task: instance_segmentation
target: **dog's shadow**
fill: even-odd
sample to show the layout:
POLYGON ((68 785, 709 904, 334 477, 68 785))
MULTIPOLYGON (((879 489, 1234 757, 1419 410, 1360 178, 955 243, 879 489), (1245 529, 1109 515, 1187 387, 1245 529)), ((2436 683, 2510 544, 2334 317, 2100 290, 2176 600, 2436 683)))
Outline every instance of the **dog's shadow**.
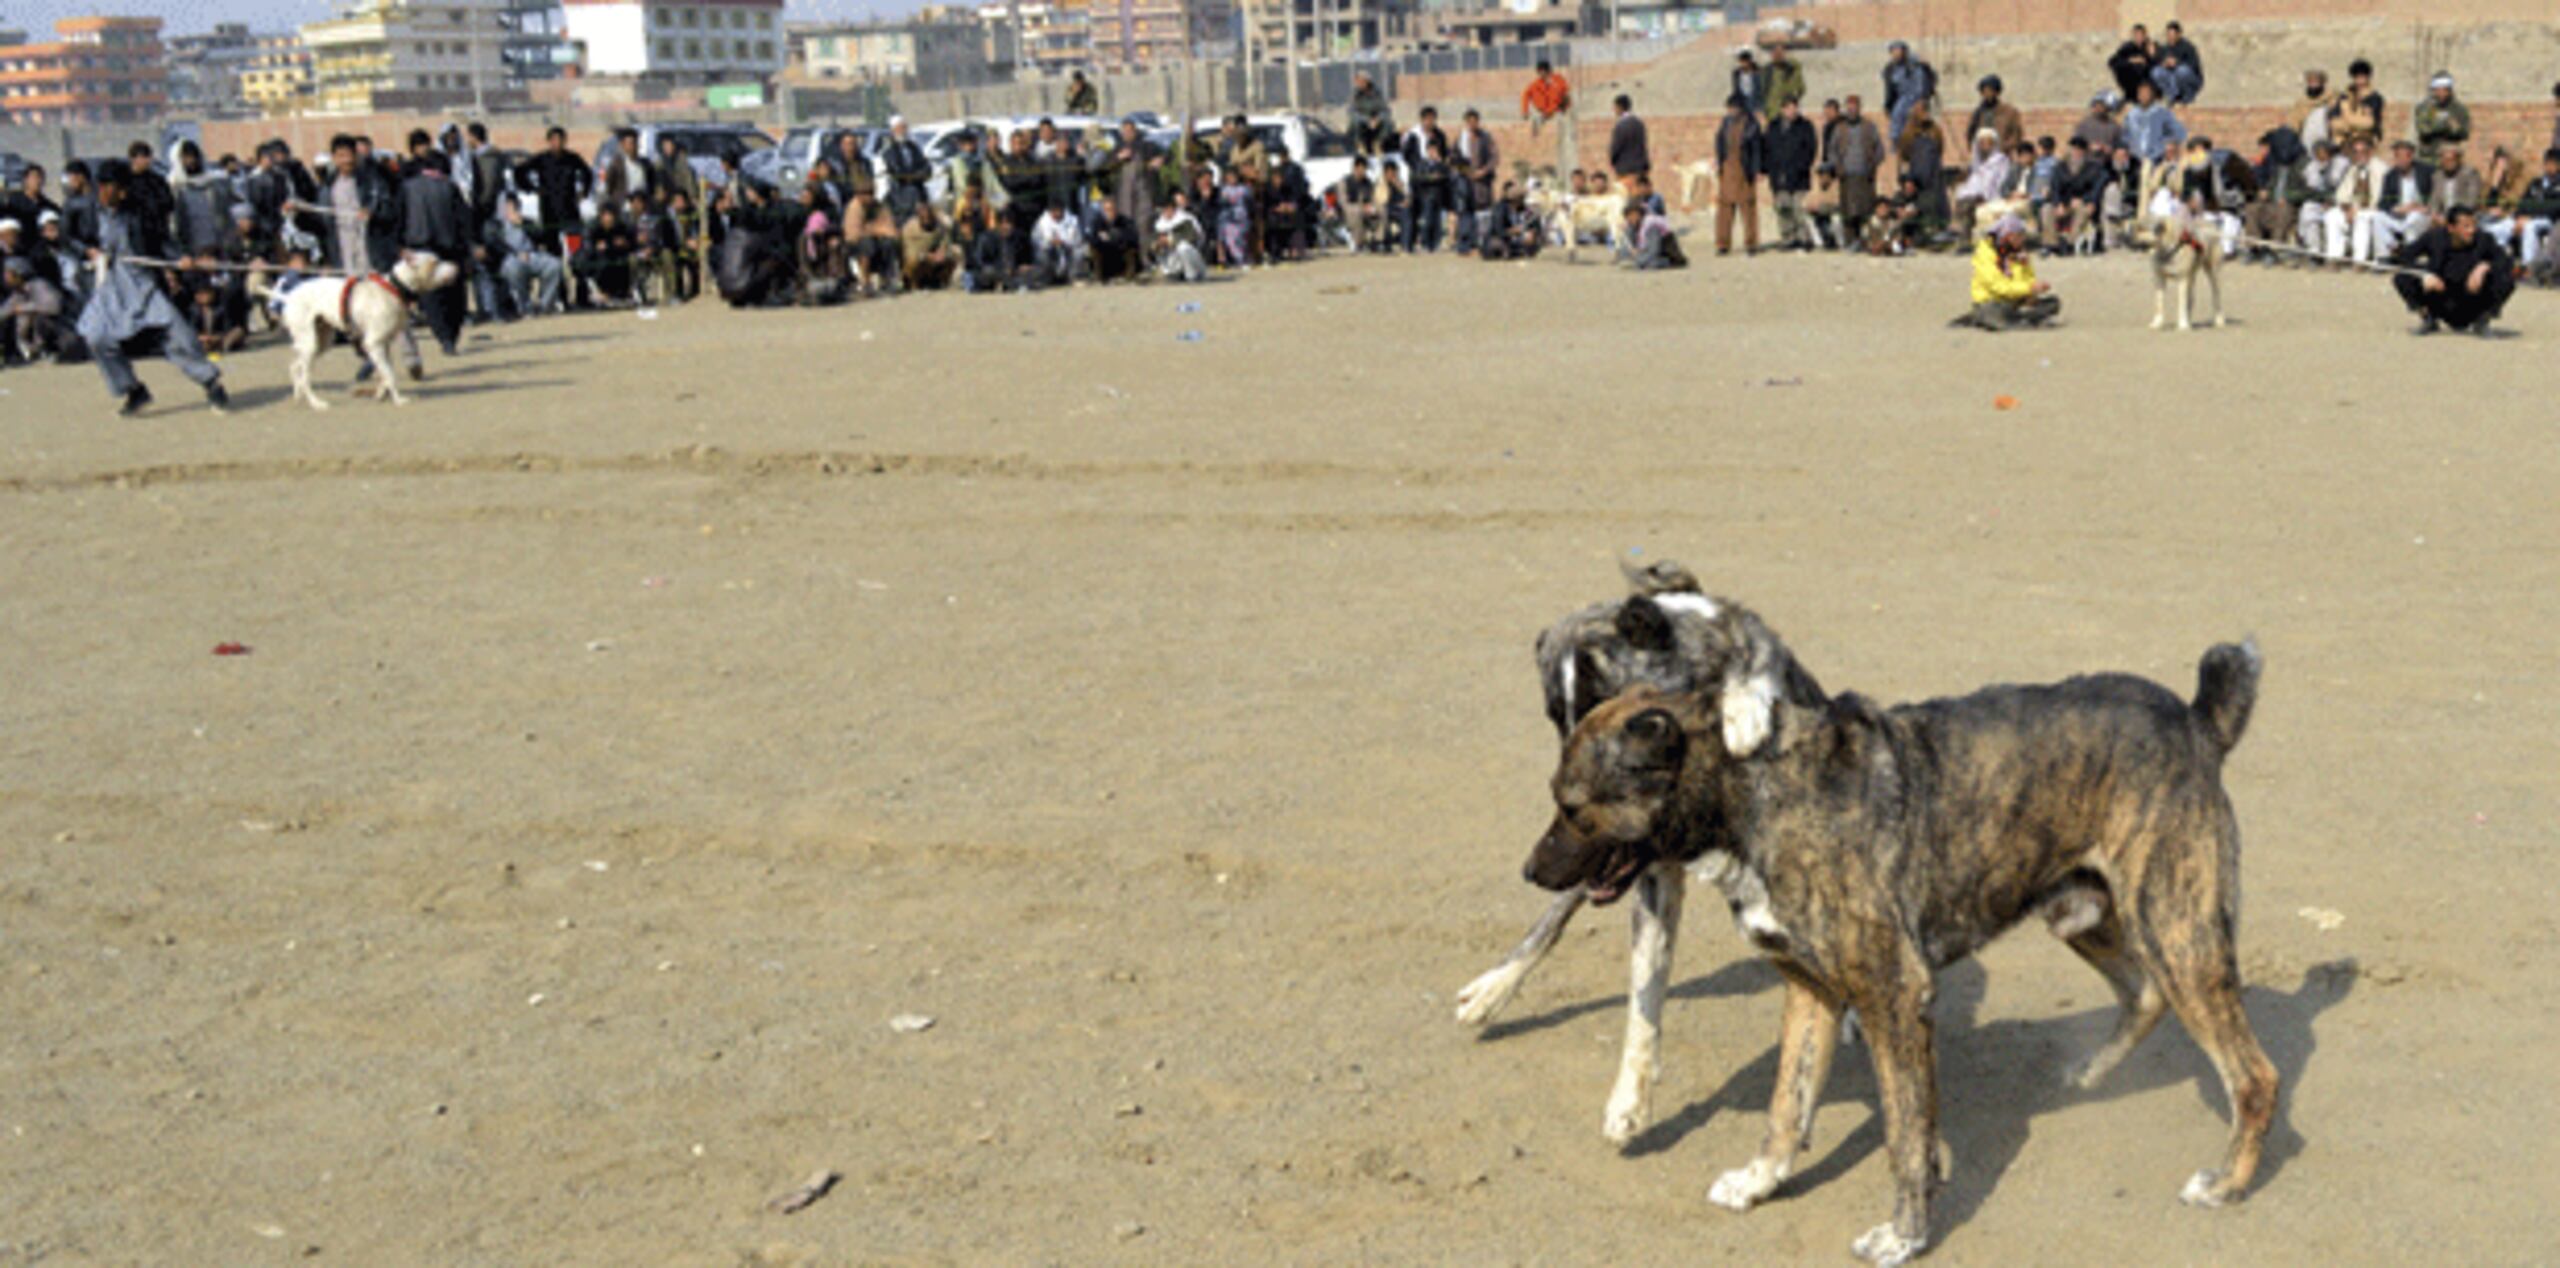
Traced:
MULTIPOLYGON (((1932 1223, 1940 1240, 1972 1217, 2022 1151, 2036 1116, 2073 1105, 2140 1095, 2179 1083, 2193 1083, 2207 1109, 2227 1119, 2230 1108, 2212 1064, 2172 1016, 2094 1090, 2065 1085, 2063 1070, 2099 1045, 2115 1024, 2114 1005, 2054 1017, 1975 1024, 1988 979, 1978 963, 1967 959, 1938 977, 1937 1032, 1941 1130, 1955 1155, 1955 1173, 1939 1193, 1932 1223)), ((2313 1020, 2352 992, 2361 970, 2351 957, 2310 966, 2291 992, 2258 985, 2244 990, 2244 1002, 2254 1031, 2280 1075, 2283 1089, 2254 1186, 2262 1186, 2276 1177, 2305 1144, 2289 1113, 2316 1046, 2313 1020)), ((1627 1150, 1634 1157, 1667 1150, 1720 1111, 1765 1112, 1775 1085, 1776 1051, 1772 1045, 1711 1094, 1641 1133, 1627 1150)), ((1776 1201, 1817 1190, 1879 1150, 1884 1142, 1882 1116, 1873 1113, 1781 1186, 1776 1201)), ((1876 1102, 1876 1088, 1865 1045, 1844 1045, 1822 1100, 1876 1102)), ((1774 972, 1747 960, 1766 977, 1744 991, 1719 988, 1740 964, 1684 985, 1676 994, 1739 994, 1777 983, 1774 972)), ((1534 1029, 1624 1001, 1604 998, 1514 1026, 1534 1029)), ((2219 1164, 2219 1153, 2195 1161, 2219 1164)))

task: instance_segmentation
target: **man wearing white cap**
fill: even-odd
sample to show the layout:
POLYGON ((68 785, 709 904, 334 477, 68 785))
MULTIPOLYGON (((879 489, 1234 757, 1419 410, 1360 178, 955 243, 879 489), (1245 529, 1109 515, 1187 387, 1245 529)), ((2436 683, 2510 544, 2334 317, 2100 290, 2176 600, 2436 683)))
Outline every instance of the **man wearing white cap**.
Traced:
POLYGON ((2414 129, 2418 145, 2417 155, 2420 161, 2430 166, 2435 166, 2444 147, 2462 145, 2470 139, 2472 121, 2467 106, 2454 98, 2454 78, 2449 73, 2439 72, 2430 79, 2428 97, 2419 103, 2414 113, 2414 129))

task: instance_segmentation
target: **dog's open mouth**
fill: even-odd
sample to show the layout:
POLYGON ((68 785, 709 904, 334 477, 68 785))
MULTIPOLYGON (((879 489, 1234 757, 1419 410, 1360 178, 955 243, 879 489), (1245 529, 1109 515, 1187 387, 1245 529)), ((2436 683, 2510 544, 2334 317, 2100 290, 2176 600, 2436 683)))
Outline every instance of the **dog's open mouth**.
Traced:
POLYGON ((1645 869, 1646 859, 1640 852, 1630 852, 1623 862, 1585 885, 1586 895, 1594 905, 1606 906, 1621 898, 1645 869))

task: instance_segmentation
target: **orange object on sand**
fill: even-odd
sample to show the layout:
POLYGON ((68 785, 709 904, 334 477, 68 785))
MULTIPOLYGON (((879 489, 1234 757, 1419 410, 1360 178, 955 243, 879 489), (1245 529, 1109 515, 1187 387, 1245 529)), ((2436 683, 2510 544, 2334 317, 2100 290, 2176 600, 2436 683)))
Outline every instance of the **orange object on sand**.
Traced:
POLYGON ((1999 395, 1994 398, 1995 408, 2004 411, 2016 409, 2020 403, 2017 398, 2007 395, 1999 395))

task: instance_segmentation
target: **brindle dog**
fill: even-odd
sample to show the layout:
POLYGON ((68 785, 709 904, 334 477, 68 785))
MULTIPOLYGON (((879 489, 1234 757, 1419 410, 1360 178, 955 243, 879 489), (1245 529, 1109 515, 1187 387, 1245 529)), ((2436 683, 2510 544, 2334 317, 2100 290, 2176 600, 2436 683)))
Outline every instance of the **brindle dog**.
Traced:
POLYGON ((2253 644, 2208 650, 2192 704, 2144 678, 2106 674, 1885 709, 1853 694, 1809 705, 1778 693, 1759 736, 1734 734, 1734 691, 1665 693, 1642 687, 1592 709, 1571 734, 1553 787, 1559 812, 1525 867, 1529 880, 1551 890, 1620 885, 1672 865, 1714 874, 1742 930, 1787 981, 1777 1086, 1761 1155, 1716 1183, 1712 1200, 1743 1210, 1775 1191, 1801 1151, 1846 1007, 1857 1009, 1869 1037, 1898 1195, 1893 1218, 1856 1241, 1854 1253, 1881 1266, 1904 1263, 1928 1246, 1930 1196, 1945 1167, 1938 1130, 1931 1013, 1933 974, 2041 910, 2114 988, 2124 1008, 2115 1033, 2073 1076, 2085 1085, 2106 1074, 2173 1007, 2218 1068, 2232 1104, 2233 1129, 2222 1168, 2197 1172, 2180 1195, 2193 1205, 2221 1205, 2246 1193, 2274 1112, 2279 1084, 2242 1011, 2235 947, 2239 831, 2219 774, 2253 707, 2261 663, 2253 644))

